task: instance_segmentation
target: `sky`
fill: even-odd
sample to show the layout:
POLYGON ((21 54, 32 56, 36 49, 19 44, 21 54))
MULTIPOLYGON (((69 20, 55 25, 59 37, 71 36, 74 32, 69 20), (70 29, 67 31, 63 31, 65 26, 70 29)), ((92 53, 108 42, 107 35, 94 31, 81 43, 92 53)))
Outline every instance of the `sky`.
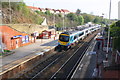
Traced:
MULTIPOLYGON (((27 4, 25 5, 31 6, 43 8, 47 8, 58 9, 67 9, 71 12, 76 12, 77 9, 79 9, 83 12, 81 13, 86 13, 95 15, 102 16, 102 12, 104 14, 104 18, 109 18, 109 12, 110 0, 25 0, 23 1, 27 4)), ((118 19, 118 3, 120 0, 111 0, 111 19, 118 19)))

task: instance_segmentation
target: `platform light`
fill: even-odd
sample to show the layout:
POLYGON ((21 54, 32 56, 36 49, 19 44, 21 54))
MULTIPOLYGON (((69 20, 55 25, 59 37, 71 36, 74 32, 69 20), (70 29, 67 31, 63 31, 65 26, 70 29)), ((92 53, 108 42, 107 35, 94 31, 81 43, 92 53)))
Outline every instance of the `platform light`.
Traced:
MULTIPOLYGON (((107 62, 108 58, 109 46, 110 40, 109 42, 110 38, 110 25, 109 23, 108 32, 108 37, 107 44, 107 48, 106 59, 107 62)), ((110 0, 110 4, 109 11, 109 21, 111 17, 111 0, 110 0)))
POLYGON ((118 20, 120 20, 120 0, 118 3, 118 20))
MULTIPOLYGON (((10 2, 22 2, 24 0, 10 0, 10 2)), ((9 0, 1 0, 1 2, 9 2, 9 0)))

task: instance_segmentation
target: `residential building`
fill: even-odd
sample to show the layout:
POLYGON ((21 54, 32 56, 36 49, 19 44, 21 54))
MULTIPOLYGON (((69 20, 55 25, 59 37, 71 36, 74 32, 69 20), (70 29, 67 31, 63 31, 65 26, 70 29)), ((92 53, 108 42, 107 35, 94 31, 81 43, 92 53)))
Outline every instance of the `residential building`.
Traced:
POLYGON ((56 14, 60 14, 61 12, 62 11, 58 9, 57 11, 56 9, 56 14))
POLYGON ((66 9, 62 9, 60 10, 64 12, 64 14, 69 14, 70 12, 70 11, 66 9))
POLYGON ((44 13, 46 12, 46 9, 43 8, 39 8, 40 11, 44 13))
POLYGON ((55 12, 53 13, 56 14, 56 10, 55 9, 51 9, 55 12))
POLYGON ((56 9, 47 8, 43 9, 45 8, 32 7, 33 6, 26 6, 29 8, 33 11, 40 11, 44 13, 44 12, 49 11, 51 12, 49 13, 56 14, 65 14, 65 15, 70 13, 70 11, 66 9, 63 9, 59 10, 61 9, 54 10, 56 9))
POLYGON ((40 11, 40 9, 38 7, 26 6, 33 11, 40 11))
POLYGON ((62 15, 65 15, 65 12, 62 10, 60 10, 62 15))
POLYGON ((50 11, 50 13, 54 14, 55 13, 53 9, 47 8, 46 7, 46 11, 50 11))

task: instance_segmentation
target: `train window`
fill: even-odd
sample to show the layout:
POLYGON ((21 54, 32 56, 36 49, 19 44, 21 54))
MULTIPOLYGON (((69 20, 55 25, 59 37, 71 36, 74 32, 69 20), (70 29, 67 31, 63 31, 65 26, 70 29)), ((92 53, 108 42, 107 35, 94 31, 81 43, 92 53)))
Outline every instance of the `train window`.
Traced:
POLYGON ((77 37, 77 36, 76 34, 74 37, 74 41, 77 37))
POLYGON ((79 34, 79 37, 83 35, 85 33, 83 32, 79 34))
POLYGON ((93 28, 91 29, 89 30, 92 31, 93 31, 94 28, 93 28))
POLYGON ((73 37, 71 37, 70 39, 72 42, 73 37))
POLYGON ((85 32, 88 33, 88 30, 85 32))
POLYGON ((69 41, 69 36, 60 35, 59 38, 60 41, 67 42, 69 41))

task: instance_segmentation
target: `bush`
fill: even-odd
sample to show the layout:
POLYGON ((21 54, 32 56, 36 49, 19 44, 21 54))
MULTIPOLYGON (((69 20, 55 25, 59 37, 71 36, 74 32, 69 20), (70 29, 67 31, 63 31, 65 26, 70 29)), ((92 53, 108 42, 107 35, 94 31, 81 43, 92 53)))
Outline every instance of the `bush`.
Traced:
POLYGON ((49 13, 51 12, 47 10, 45 13, 46 15, 51 16, 53 14, 49 13))
POLYGON ((12 52, 9 50, 4 50, 4 52, 12 52))
POLYGON ((9 3, 7 2, 2 2, 1 4, 0 2, 0 6, 2 3, 2 8, 8 8, 9 7, 9 3))

